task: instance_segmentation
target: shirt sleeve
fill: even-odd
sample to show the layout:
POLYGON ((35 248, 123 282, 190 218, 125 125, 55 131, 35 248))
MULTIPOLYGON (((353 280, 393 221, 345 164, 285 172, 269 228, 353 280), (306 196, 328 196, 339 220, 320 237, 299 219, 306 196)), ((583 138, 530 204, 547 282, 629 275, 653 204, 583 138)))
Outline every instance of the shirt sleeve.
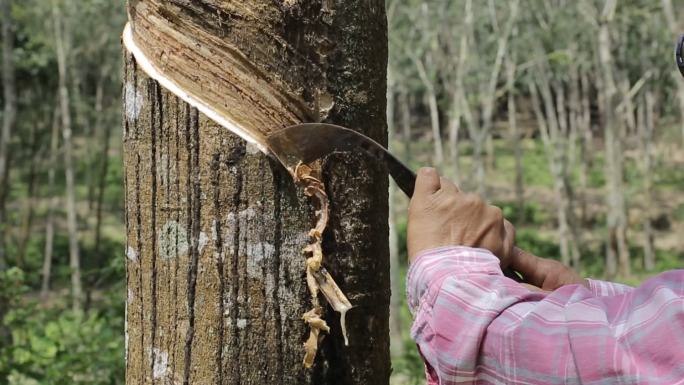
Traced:
POLYGON ((422 253, 410 267, 407 279, 407 296, 414 318, 411 333, 426 364, 429 384, 561 384, 572 383, 595 384, 675 384, 684 377, 684 270, 676 270, 658 275, 636 288, 599 282, 588 289, 582 285, 566 285, 550 293, 531 291, 502 275, 497 258, 486 250, 461 247, 446 247, 422 253))
POLYGON ((618 295, 625 294, 633 290, 634 288, 630 286, 622 284, 611 282, 592 279, 587 279, 589 284, 589 288, 592 293, 597 296, 613 296, 618 295))

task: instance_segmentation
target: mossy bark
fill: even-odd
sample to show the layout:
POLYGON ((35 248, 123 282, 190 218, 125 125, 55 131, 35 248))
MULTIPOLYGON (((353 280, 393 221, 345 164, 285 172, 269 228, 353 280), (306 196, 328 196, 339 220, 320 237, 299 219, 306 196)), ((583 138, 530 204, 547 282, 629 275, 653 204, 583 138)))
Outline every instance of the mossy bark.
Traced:
MULTIPOLYGON (((390 372, 388 319, 389 289, 387 174, 383 166, 357 154, 336 154, 323 161, 323 180, 331 202, 330 222, 323 238, 324 264, 355 307, 347 315, 350 346, 344 346, 337 314, 327 308, 325 317, 332 330, 322 341, 313 369, 304 369, 302 361, 308 329, 300 316, 310 308, 302 251, 314 222, 314 208, 282 167, 169 92, 141 71, 132 55, 125 52, 124 85, 124 146, 127 242, 127 267, 126 380, 128 384, 387 384, 390 372)), ((206 88, 215 102, 230 100, 221 107, 236 123, 264 133, 298 121, 318 120, 352 127, 386 144, 385 87, 387 44, 384 5, 381 1, 332 2, 328 0, 301 2, 294 0, 280 2, 187 0, 157 1, 128 1, 130 21, 148 58, 170 69, 173 80, 183 77, 200 91, 206 88), (145 34, 157 31, 174 31, 198 48, 193 51, 166 40, 169 36, 145 34), (208 64, 213 57, 234 65, 208 64)))

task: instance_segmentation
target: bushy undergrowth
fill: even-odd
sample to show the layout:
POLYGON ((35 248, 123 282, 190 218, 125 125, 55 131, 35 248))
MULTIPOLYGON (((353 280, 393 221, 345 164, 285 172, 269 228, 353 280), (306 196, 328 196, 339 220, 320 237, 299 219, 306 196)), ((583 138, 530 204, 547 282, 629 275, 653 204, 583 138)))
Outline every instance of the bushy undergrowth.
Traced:
POLYGON ((83 384, 110 385, 124 383, 123 303, 120 288, 111 292, 100 302, 101 308, 84 311, 72 311, 63 304, 69 301, 56 301, 54 306, 40 302, 27 294, 26 275, 19 268, 12 268, 0 273, 0 302, 7 311, 0 322, 0 370, 0 380, 11 385, 36 384, 54 385, 83 384))

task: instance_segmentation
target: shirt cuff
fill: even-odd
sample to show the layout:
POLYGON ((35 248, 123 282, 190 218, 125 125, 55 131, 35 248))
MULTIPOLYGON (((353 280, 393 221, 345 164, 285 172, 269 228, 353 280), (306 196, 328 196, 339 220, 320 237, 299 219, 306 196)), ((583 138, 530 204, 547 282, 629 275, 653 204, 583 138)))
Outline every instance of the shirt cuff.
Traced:
POLYGON ((448 276, 463 274, 491 274, 502 275, 499 259, 488 250, 484 249, 461 246, 447 246, 421 251, 410 266, 407 275, 406 291, 408 305, 411 313, 415 314, 426 293, 431 286, 438 284, 448 276))
POLYGON ((631 292, 634 288, 630 286, 622 284, 592 279, 587 278, 586 280, 588 281, 590 291, 595 295, 600 297, 605 296, 612 296, 624 294, 631 292))

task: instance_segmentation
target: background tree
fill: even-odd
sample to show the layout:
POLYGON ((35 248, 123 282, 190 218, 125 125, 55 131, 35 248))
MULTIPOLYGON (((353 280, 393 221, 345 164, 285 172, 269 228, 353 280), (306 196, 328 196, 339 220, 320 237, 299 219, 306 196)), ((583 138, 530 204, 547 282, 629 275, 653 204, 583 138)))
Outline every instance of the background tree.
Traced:
MULTIPOLYGON (((684 2, 637 0, 615 2, 615 14, 608 27, 610 67, 615 83, 614 109, 606 110, 604 68, 598 54, 601 12, 608 0, 521 0, 495 84, 490 128, 477 161, 471 128, 483 127, 483 105, 513 2, 387 0, 391 86, 387 89, 391 149, 414 169, 424 165, 436 166, 465 190, 477 190, 477 163, 481 161, 487 198, 516 224, 518 244, 537 254, 562 259, 561 212, 568 220, 568 251, 577 244, 580 260, 571 252, 565 257, 580 267, 582 275, 607 279, 606 249, 614 249, 615 280, 635 285, 662 270, 682 267, 684 227, 681 78, 671 58, 684 2), (619 133, 627 259, 609 242, 615 215, 609 199, 615 175, 608 167, 608 113, 615 133, 619 133), (432 104, 413 57, 422 61, 435 92, 432 104), (534 84, 548 134, 537 117, 529 84, 534 84), (436 162, 435 141, 442 140, 444 162, 436 162), (558 128, 555 140, 549 129, 553 120, 558 128), (631 278, 619 273, 629 263, 631 278), (571 205, 561 205, 560 199, 571 199, 571 205)), ((138 323, 143 304, 127 286, 122 100, 144 102, 138 122, 156 121, 157 228, 172 220, 185 227, 188 205, 188 154, 193 154, 193 129, 186 135, 188 115, 180 103, 161 89, 162 103, 138 67, 138 95, 122 81, 121 33, 128 12, 121 2, 57 0, 66 55, 63 74, 69 96, 74 205, 84 300, 81 310, 73 311, 65 149, 62 137, 59 61, 51 0, 5 1, 2 16, 11 25, 11 50, 0 50, 1 61, 11 60, 14 75, 15 118, 3 109, 13 100, 0 95, 2 121, 13 120, 5 150, 9 165, 0 188, 4 195, 2 266, 0 269, 0 383, 123 384, 125 375, 123 330, 126 298, 138 323)), ((214 212, 238 207, 219 219, 226 294, 223 311, 237 298, 241 311, 225 316, 224 340, 236 338, 240 346, 264 346, 264 341, 249 337, 262 324, 262 335, 281 335, 283 341, 303 341, 307 336, 300 312, 280 312, 281 306, 268 301, 257 307, 261 312, 246 312, 245 299, 278 295, 284 309, 295 302, 306 310, 304 296, 283 297, 275 282, 302 291, 298 251, 314 213, 309 203, 276 166, 256 156, 256 150, 215 127, 199 114, 200 229, 208 243, 197 242, 195 344, 204 344, 205 325, 219 318, 218 248, 211 232, 214 212), (238 253, 260 255, 261 244, 275 244, 275 234, 281 234, 281 249, 292 250, 275 275, 274 251, 264 245, 265 264, 245 258, 232 259, 233 224, 248 232, 239 232, 238 253), (231 285, 235 260, 238 275, 266 266, 257 279, 231 285), (276 201, 284 215, 295 211, 296 223, 265 225, 275 216, 276 201), (259 233, 262 237, 246 252, 248 234, 259 233), (234 149, 213 160, 219 146, 234 149), (232 181, 244 181, 239 198, 232 181)), ((360 59, 380 53, 374 28, 382 27, 376 1, 360 5, 353 22, 330 1, 302 10, 303 2, 287 1, 257 9, 267 13, 254 26, 268 26, 269 36, 291 42, 307 53, 296 59, 277 42, 263 50, 263 44, 244 50, 260 63, 270 63, 265 73, 286 74, 258 83, 260 90, 304 77, 291 69, 298 59, 316 67, 326 55, 328 88, 320 86, 321 74, 307 69, 302 98, 325 112, 334 102, 327 118, 361 129, 379 139, 385 114, 375 102, 385 95, 385 88, 356 76, 360 59), (304 17, 316 18, 324 8, 322 22, 298 24, 304 17), (330 39, 344 31, 361 39, 330 39)), ((360 196, 385 189, 383 186, 339 180, 365 173, 366 159, 330 159, 324 169, 337 214, 326 233, 325 250, 337 250, 325 260, 333 274, 358 307, 349 312, 349 321, 377 324, 383 318, 364 315, 372 298, 389 301, 389 288, 367 274, 376 255, 388 254, 361 248, 346 235, 362 231, 376 243, 386 230, 370 231, 382 217, 356 208, 339 195, 360 196), (346 191, 358 185, 363 194, 346 191)), ((147 382, 164 382, 154 378, 154 367, 176 373, 184 367, 184 339, 165 364, 162 352, 187 330, 187 257, 162 259, 160 251, 176 252, 192 234, 174 232, 174 225, 157 230, 157 294, 172 293, 172 314, 161 310, 170 304, 158 301, 157 324, 178 320, 176 335, 154 332, 159 351, 144 357, 147 382), (161 234, 182 241, 168 249, 158 247, 161 234)), ((408 333, 412 320, 405 305, 407 198, 394 195, 391 233, 396 250, 391 278, 393 326, 391 384, 421 384, 424 368, 408 333)), ((360 351, 339 346, 337 314, 327 318, 334 335, 326 335, 312 379, 338 375, 359 361, 331 367, 328 362, 368 357, 360 351)), ((196 8, 214 2, 164 2, 165 7, 180 6, 188 12, 214 12, 203 27, 185 36, 209 29, 226 45, 236 30, 265 35, 214 8, 196 8)), ((128 198, 136 182, 132 175, 140 153, 141 186, 149 188, 151 144, 127 135, 128 198)), ((252 356, 229 361, 226 342, 223 362, 231 369, 222 374, 227 380, 235 369, 249 374, 261 366, 271 368, 262 357, 255 366, 246 365, 252 356)), ((144 296, 145 345, 151 342, 152 305, 144 296)), ((369 78, 381 80, 383 65, 365 67, 369 78)), ((253 66, 217 64, 222 75, 253 66)), ((150 206, 141 205, 142 225, 149 231, 150 206)), ((301 370, 300 354, 294 353, 284 363, 301 370)), ((215 344, 191 349, 195 361, 198 353, 217 348, 215 344)), ((251 106, 246 116, 257 118, 265 108, 251 106)), ((129 335, 129 346, 143 346, 140 335, 129 335)), ((144 277, 145 293, 150 294, 152 277, 144 277)), ((128 216, 130 230, 137 227, 137 216, 128 216)), ((143 249, 145 269, 152 261, 143 249)), ((351 343, 364 332, 352 331, 351 343)), ((373 303, 373 311, 391 306, 373 303)), ((379 200, 362 207, 382 207, 379 200)), ((292 116, 291 110, 269 116, 292 116)), ((177 13, 166 13, 169 24, 177 13)))
POLYGON ((0 268, 4 267, 6 255, 5 245, 6 237, 6 204, 10 164, 10 158, 9 147, 12 129, 14 128, 16 116, 16 87, 15 74, 12 51, 13 51, 14 37, 11 15, 11 0, 2 0, 0 3, 0 11, 2 14, 2 44, 3 58, 2 62, 3 96, 4 103, 2 127, 0 134, 0 252, 0 268))

